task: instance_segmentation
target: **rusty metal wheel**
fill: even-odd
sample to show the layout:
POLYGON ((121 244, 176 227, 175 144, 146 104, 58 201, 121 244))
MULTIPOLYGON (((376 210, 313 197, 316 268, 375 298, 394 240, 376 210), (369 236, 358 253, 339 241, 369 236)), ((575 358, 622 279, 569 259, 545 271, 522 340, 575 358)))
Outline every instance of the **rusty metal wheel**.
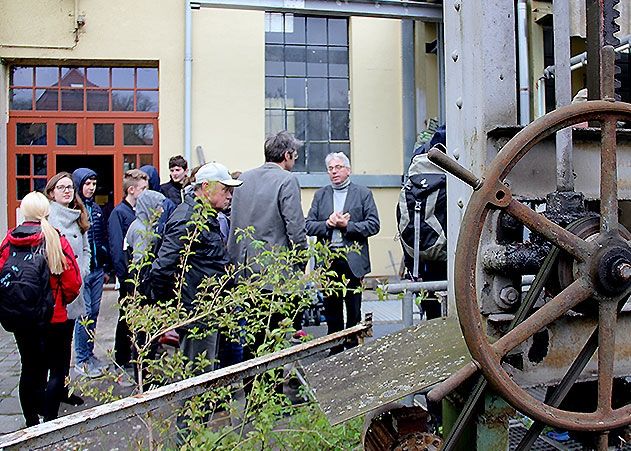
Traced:
POLYGON ((619 304, 625 301, 631 292, 631 246, 621 235, 618 215, 616 133, 616 122, 631 120, 631 105, 606 101, 591 101, 561 108, 533 122, 510 140, 493 161, 486 173, 482 184, 473 193, 463 219, 455 258, 455 293, 459 318, 465 339, 472 356, 494 389, 517 409, 531 417, 550 425, 569 430, 608 431, 631 423, 631 404, 617 409, 612 409, 612 387, 614 376, 615 334, 619 304), (488 340, 478 304, 476 280, 478 253, 483 226, 490 210, 503 209, 532 231, 538 233, 571 257, 574 270, 571 282, 548 302, 515 328, 492 344, 488 340), (585 121, 599 122, 601 126, 600 222, 597 236, 588 241, 562 228, 513 197, 510 190, 503 181, 520 159, 538 143, 559 130, 585 121), (538 331, 588 299, 597 304, 598 326, 598 400, 596 411, 589 413, 573 412, 550 406, 536 399, 514 382, 502 365, 502 358, 538 331))

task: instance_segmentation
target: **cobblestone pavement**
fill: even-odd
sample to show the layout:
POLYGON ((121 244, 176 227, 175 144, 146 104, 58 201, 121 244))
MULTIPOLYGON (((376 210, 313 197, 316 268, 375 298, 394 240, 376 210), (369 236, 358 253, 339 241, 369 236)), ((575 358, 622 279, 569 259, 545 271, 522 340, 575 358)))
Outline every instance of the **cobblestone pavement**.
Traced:
MULTIPOLYGON (((12 432, 24 427, 18 395, 18 382, 20 370, 19 356, 13 336, 0 328, 0 434, 12 432)), ((134 435, 142 436, 142 426, 138 420, 133 419, 121 424, 94 432, 89 438, 84 437, 72 442, 71 449, 117 449, 138 448, 134 443, 134 435)), ((374 339, 402 328, 400 300, 379 301, 374 292, 366 291, 362 305, 362 313, 373 312, 374 330, 374 339)), ((106 286, 97 327, 95 354, 104 361, 111 361, 108 356, 113 346, 113 338, 118 314, 116 301, 117 293, 111 285, 106 286)), ((86 397, 84 406, 76 407, 61 404, 60 416, 95 406, 96 401, 86 397)), ((309 334, 316 336, 326 335, 326 325, 305 328, 309 334)), ((116 391, 124 396, 131 389, 118 387, 116 391)), ((49 448, 51 449, 68 449, 69 443, 49 448)))

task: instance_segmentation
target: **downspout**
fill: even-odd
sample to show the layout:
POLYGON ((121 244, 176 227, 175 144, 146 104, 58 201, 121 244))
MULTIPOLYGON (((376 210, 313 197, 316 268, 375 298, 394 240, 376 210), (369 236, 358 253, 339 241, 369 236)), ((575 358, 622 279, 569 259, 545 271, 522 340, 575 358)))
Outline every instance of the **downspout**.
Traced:
POLYGON ((527 0, 518 0, 517 7, 517 35, 518 57, 519 108, 519 125, 525 125, 529 124, 531 120, 530 109, 530 92, 529 75, 528 42, 528 23, 527 0))
POLYGON ((192 168, 191 153, 191 142, 192 122, 191 118, 192 106, 191 98, 192 84, 192 9, 189 1, 185 1, 185 42, 184 75, 184 151, 183 149, 184 157, 192 168))

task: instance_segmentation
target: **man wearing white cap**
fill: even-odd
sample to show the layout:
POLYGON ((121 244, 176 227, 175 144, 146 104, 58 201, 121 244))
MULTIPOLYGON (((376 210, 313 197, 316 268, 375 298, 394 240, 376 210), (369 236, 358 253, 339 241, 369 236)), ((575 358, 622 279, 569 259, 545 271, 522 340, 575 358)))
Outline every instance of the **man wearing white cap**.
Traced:
MULTIPOLYGON (((221 211, 229 207, 234 187, 243 184, 238 180, 234 180, 226 167, 218 163, 207 163, 198 170, 192 192, 184 196, 184 200, 174 211, 168 220, 165 228, 163 240, 151 269, 150 280, 154 295, 163 296, 168 300, 174 298, 174 288, 182 251, 185 243, 181 238, 187 235, 193 226, 190 221, 197 204, 208 203, 215 211, 221 211)), ((216 216, 211 216, 206 223, 207 228, 201 230, 198 239, 192 243, 187 263, 190 268, 185 274, 186 282, 182 289, 181 298, 183 307, 191 312, 195 307, 193 303, 196 296, 198 287, 204 278, 223 275, 229 260, 220 232, 220 226, 216 216)), ((208 326, 203 323, 197 323, 178 330, 180 337, 180 347, 186 357, 192 360, 205 351, 207 359, 214 360, 217 354, 217 332, 201 339, 190 339, 188 331, 193 327, 203 328, 208 326)), ((205 370, 210 371, 212 366, 205 370)))

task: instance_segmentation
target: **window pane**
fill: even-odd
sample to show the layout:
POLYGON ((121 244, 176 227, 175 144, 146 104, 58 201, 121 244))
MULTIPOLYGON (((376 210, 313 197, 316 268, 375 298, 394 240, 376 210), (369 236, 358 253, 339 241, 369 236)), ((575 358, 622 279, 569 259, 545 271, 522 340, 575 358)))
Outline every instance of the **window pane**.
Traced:
POLYGON ((57 138, 57 145, 61 146, 68 145, 77 145, 77 125, 73 123, 67 124, 56 124, 57 138))
POLYGON ((307 156, 307 167, 309 172, 326 172, 325 158, 329 151, 329 147, 328 143, 308 143, 307 156))
POLYGON ((349 140, 349 113, 346 111, 330 111, 331 119, 331 140, 349 140))
POLYGON ((114 124, 94 124, 94 146, 109 146, 114 145, 114 124))
POLYGON ((112 91, 112 111, 134 111, 133 98, 133 91, 112 91))
POLYGON ((283 44, 283 13, 265 13, 265 43, 274 43, 283 44))
POLYGON ((298 151, 298 155, 294 165, 293 172, 306 172, 306 151, 304 146, 302 146, 298 151))
POLYGON ((285 43, 290 44, 306 44, 305 35, 305 17, 299 16, 294 16, 291 14, 285 14, 285 43))
POLYGON ((128 154, 123 156, 124 159, 123 164, 123 170, 124 172, 136 168, 136 155, 134 154, 128 154))
POLYGON ((123 140, 123 145, 153 145, 153 124, 123 124, 123 131, 124 135, 123 140))
POLYGON ((117 88, 134 88, 134 68, 112 68, 112 87, 117 88))
POLYGON ((12 67, 10 74, 10 86, 33 86, 33 67, 12 67))
POLYGON ((83 100, 83 90, 73 89, 61 89, 61 109, 64 111, 83 111, 84 107, 83 100))
POLYGON ((17 179, 17 200, 20 200, 26 196, 30 191, 30 179, 17 179))
POLYGON ((302 78, 286 78, 287 92, 287 108, 302 108, 306 107, 306 79, 302 78))
POLYGON ((307 89, 308 107, 313 109, 316 108, 328 108, 329 101, 328 100, 328 84, 326 78, 308 78, 307 81, 307 89))
POLYGON ((16 175, 23 175, 27 176, 31 174, 30 169, 30 154, 17 154, 16 157, 16 175))
POLYGON ((110 83, 109 78, 109 68, 87 68, 87 87, 109 87, 110 83))
POLYGON ((329 148, 331 153, 332 152, 341 152, 344 153, 350 160, 350 144, 348 143, 330 143, 329 148))
POLYGON ((137 98, 136 111, 158 112, 158 107, 159 95, 158 91, 137 91, 137 98))
POLYGON ((265 45, 265 75, 284 75, 284 64, 283 47, 278 45, 265 45))
POLYGON ((34 178, 33 180, 34 184, 34 188, 32 188, 36 191, 44 193, 47 182, 47 178, 34 178))
POLYGON ((56 67, 36 67, 35 72, 35 76, 36 86, 44 87, 53 86, 57 86, 59 79, 59 69, 56 67))
POLYGON ((305 76, 307 72, 306 61, 306 47, 302 46, 285 46, 285 58, 286 76, 305 76))
POLYGON ((347 28, 347 19, 334 19, 330 18, 332 19, 328 19, 328 45, 348 45, 347 28))
POLYGON ((10 109, 15 110, 32 110, 32 96, 33 92, 32 89, 10 89, 10 109))
POLYGON ((47 145, 46 127, 46 123, 16 123, 16 145, 47 145))
POLYGON ((56 88, 42 90, 44 89, 37 89, 35 92, 36 99, 35 100, 35 104, 36 110, 58 110, 58 92, 56 88))
POLYGON ((348 49, 339 47, 330 47, 328 55, 329 61, 329 76, 348 77, 348 49))
POLYGON ((85 74, 83 68, 61 68, 61 87, 72 87, 79 88, 84 86, 85 82, 85 74))
POLYGON ((329 140, 328 112, 324 111, 307 111, 307 132, 306 139, 310 141, 315 140, 329 140))
POLYGON ((311 17, 307 17, 307 44, 319 44, 326 45, 327 41, 326 22, 327 18, 311 17))
POLYGON ((281 109, 285 107, 284 102, 284 86, 283 81, 285 80, 281 77, 266 77, 265 84, 265 108, 272 108, 281 109))
POLYGON ((105 90, 86 90, 87 111, 109 111, 109 92, 105 90))
MULTIPOLYGON (((40 175, 47 176, 47 155, 41 155, 35 154, 37 155, 33 155, 33 160, 34 172, 33 170, 34 175, 40 175)), ((44 178, 44 184, 47 182, 44 178)))
POLYGON ((317 76, 327 76, 327 47, 307 47, 307 72, 308 76, 312 77, 317 76))
POLYGON ((137 68, 137 88, 158 88, 158 68, 137 68))
POLYGON ((306 139, 306 135, 307 111, 287 111, 287 130, 291 133, 298 139, 303 141, 306 139))
POLYGON ((272 135, 277 133, 285 129, 284 114, 284 110, 267 110, 265 113, 265 131, 266 135, 272 135))
POLYGON ((153 155, 151 154, 140 154, 139 157, 139 166, 141 167, 147 165, 153 165, 153 155))
POLYGON ((349 108, 348 85, 348 79, 329 79, 330 108, 338 108, 347 109, 349 108))

